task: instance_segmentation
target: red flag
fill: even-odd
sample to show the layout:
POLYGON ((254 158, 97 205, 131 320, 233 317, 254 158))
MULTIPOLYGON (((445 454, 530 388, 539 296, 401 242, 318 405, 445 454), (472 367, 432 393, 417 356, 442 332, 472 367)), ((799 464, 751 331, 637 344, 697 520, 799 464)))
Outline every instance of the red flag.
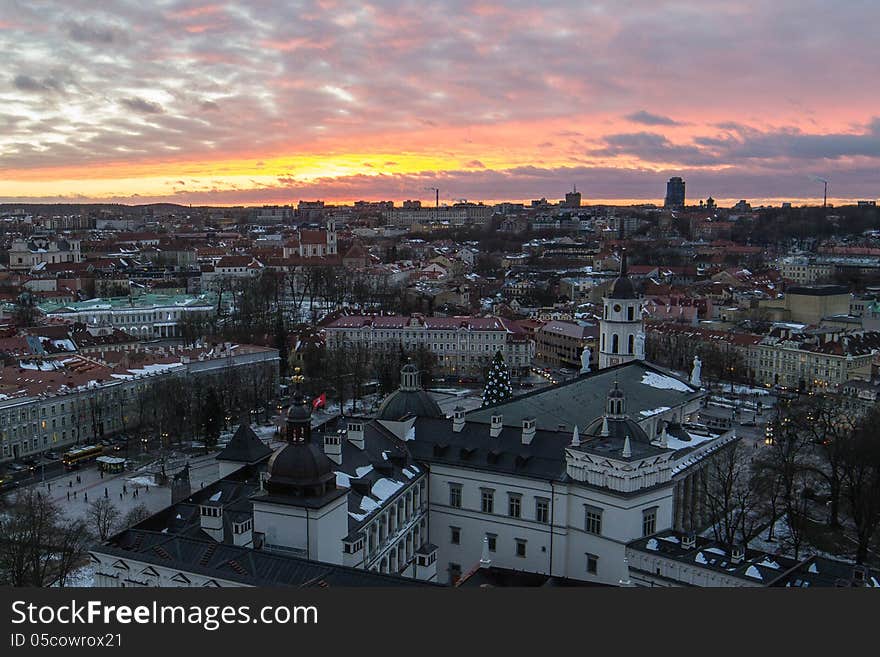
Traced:
POLYGON ((317 409, 317 408, 326 406, 326 393, 323 393, 317 397, 313 399, 312 403, 313 409, 317 409))

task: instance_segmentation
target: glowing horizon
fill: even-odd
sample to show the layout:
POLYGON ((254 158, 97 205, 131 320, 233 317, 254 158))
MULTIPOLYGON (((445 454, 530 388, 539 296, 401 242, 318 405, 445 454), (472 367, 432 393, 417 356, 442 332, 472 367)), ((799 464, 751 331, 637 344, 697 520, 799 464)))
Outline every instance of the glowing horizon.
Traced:
POLYGON ((442 202, 559 199, 575 184, 588 204, 641 204, 661 200, 670 175, 685 177, 688 198, 801 204, 822 202, 818 177, 829 179, 835 205, 880 196, 880 92, 869 85, 880 50, 871 30, 880 8, 852 1, 829 5, 818 0, 699 2, 695 0, 620 3, 555 0, 537 6, 449 0, 432 13, 406 2, 319 0, 293 8, 282 0, 269 0, 254 11, 245 3, 171 0, 160 9, 122 0, 107 7, 96 1, 74 10, 65 2, 0 7, 0 44, 7 56, 0 82, 0 203, 99 202, 250 206, 319 198, 331 204, 363 200, 434 200, 428 187, 439 187, 442 202), (746 22, 734 49, 718 35, 746 22))

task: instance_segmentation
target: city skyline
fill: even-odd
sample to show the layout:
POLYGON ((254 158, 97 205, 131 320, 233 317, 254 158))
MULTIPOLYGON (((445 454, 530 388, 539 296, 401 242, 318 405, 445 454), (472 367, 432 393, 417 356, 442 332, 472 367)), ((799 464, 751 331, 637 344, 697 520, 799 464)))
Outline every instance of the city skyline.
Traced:
POLYGON ((441 188, 441 202, 558 199, 575 183, 587 203, 662 203, 665 180, 677 175, 687 180, 689 202, 712 195, 724 206, 744 197, 755 203, 822 203, 821 177, 829 180, 829 203, 876 198, 880 183, 880 115, 869 81, 880 50, 869 29, 880 12, 872 3, 756 3, 634 2, 623 8, 607 3, 550 2, 542 5, 448 2, 429 11, 413 3, 359 3, 324 0, 288 9, 285 3, 265 3, 257 10, 233 3, 168 2, 160 10, 117 1, 110 10, 98 3, 58 4, 54 11, 17 4, 0 9, 0 40, 8 62, 0 82, 0 202, 168 202, 199 205, 255 205, 321 198, 329 202, 416 198, 432 202, 431 186, 441 188))

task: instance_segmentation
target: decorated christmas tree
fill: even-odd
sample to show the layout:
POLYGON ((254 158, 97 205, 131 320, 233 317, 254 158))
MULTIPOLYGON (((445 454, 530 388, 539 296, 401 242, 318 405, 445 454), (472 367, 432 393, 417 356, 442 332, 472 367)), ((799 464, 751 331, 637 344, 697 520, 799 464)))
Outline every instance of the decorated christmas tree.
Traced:
POLYGON ((504 361, 501 351, 497 351, 489 368, 486 379, 486 386, 482 397, 484 406, 502 402, 508 400, 512 395, 512 389, 509 371, 504 361))

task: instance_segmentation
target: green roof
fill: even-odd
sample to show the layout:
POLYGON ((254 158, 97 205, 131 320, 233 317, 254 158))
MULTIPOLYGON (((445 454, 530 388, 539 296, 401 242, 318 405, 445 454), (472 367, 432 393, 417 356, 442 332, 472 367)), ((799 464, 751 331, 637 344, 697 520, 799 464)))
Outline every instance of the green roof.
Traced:
POLYGON ((216 293, 210 292, 205 294, 195 295, 181 295, 149 293, 131 297, 127 296, 100 298, 68 303, 50 302, 41 303, 37 307, 43 314, 89 311, 101 311, 131 308, 144 309, 163 307, 186 307, 211 306, 216 304, 216 293))

